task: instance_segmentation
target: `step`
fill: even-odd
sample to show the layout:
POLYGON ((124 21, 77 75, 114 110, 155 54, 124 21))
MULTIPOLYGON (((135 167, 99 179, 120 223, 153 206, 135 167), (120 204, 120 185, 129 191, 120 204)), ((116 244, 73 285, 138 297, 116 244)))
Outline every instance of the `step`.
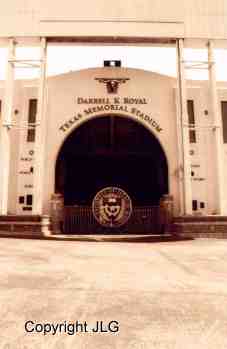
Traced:
POLYGON ((0 216, 1 217, 0 224, 0 231, 15 233, 13 232, 24 233, 22 232, 38 233, 42 231, 50 230, 51 226, 50 221, 47 219, 41 219, 45 217, 46 216, 21 216, 10 215, 6 216, 0 216))
POLYGON ((36 221, 0 221, 0 226, 3 225, 42 225, 42 222, 40 221, 34 222, 36 221))
POLYGON ((15 238, 39 239, 59 241, 79 241, 102 242, 117 242, 134 243, 169 242, 189 240, 191 238, 180 237, 180 238, 171 234, 156 235, 152 234, 150 235, 146 234, 146 235, 141 234, 133 235, 129 234, 125 235, 94 235, 90 234, 86 235, 72 235, 74 234, 68 235, 60 234, 56 235, 50 234, 45 234, 30 232, 12 232, 14 233, 6 232, 2 232, 0 229, 0 237, 15 238))
POLYGON ((227 221, 190 221, 182 222, 175 222, 173 225, 174 232, 175 230, 179 236, 198 238, 208 238, 227 239, 227 221))
POLYGON ((38 215, 5 215, 0 215, 0 222, 25 222, 29 221, 36 222, 41 222, 42 216, 38 215))
POLYGON ((174 223, 203 223, 208 222, 206 223, 213 222, 218 222, 216 223, 226 222, 227 224, 227 216, 213 215, 208 215, 204 216, 200 215, 198 216, 183 216, 175 217, 174 219, 174 223))
POLYGON ((32 239, 43 238, 43 233, 40 231, 20 231, 22 232, 16 231, 2 231, 0 228, 0 237, 13 238, 27 238, 32 239))

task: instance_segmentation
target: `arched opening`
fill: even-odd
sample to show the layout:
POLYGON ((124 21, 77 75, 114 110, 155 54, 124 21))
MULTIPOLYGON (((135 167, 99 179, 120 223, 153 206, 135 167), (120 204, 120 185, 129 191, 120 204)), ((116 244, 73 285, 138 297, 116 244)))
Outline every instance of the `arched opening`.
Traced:
POLYGON ((157 138, 142 125, 134 120, 128 118, 113 115, 98 117, 86 122, 72 132, 65 141, 59 153, 57 160, 56 167, 55 190, 64 196, 64 206, 82 206, 91 207, 92 201, 97 192, 103 188, 112 186, 120 188, 127 192, 131 199, 134 207, 139 207, 158 206, 160 199, 163 195, 168 193, 168 167, 165 154, 157 138))

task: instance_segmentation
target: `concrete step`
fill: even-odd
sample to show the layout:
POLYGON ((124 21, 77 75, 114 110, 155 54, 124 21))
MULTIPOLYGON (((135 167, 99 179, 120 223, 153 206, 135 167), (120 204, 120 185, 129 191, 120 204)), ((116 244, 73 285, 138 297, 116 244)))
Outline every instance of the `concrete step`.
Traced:
POLYGON ((84 234, 78 235, 74 234, 66 235, 60 234, 62 235, 51 235, 51 238, 58 240, 79 241, 86 241, 107 242, 135 242, 139 243, 154 242, 161 242, 176 241, 177 238, 171 234, 161 234, 163 235, 155 234, 117 234, 113 235, 109 234, 84 234))
POLYGON ((40 223, 38 220, 37 222, 31 221, 0 221, 0 226, 3 225, 22 225, 20 226, 25 225, 31 225, 35 226, 36 225, 40 225, 42 224, 40 220, 40 223))
POLYGON ((164 234, 160 235, 156 234, 145 235, 141 234, 111 235, 110 234, 106 235, 94 235, 90 234, 84 235, 69 234, 71 235, 57 234, 59 235, 45 234, 45 235, 39 232, 12 232, 14 233, 6 232, 2 232, 0 229, 0 237, 15 238, 39 239, 43 239, 59 241, 67 240, 68 241, 79 241, 102 242, 116 242, 139 243, 163 242, 187 240, 189 238, 180 238, 171 234, 164 234))
POLYGON ((175 223, 194 223, 211 222, 216 222, 220 223, 221 222, 226 222, 227 224, 227 216, 211 215, 202 216, 202 215, 195 216, 189 215, 191 216, 183 216, 175 217, 174 220, 175 223))
POLYGON ((0 222, 0 230, 3 232, 15 233, 16 232, 20 234, 22 234, 25 232, 30 232, 30 234, 40 233, 51 229, 51 225, 48 217, 44 216, 19 216, 11 215, 9 216, 0 216, 1 217, 0 222))
POLYGON ((33 222, 41 222, 42 216, 38 215, 0 215, 0 222, 33 222))
POLYGON ((180 236, 184 237, 203 238, 210 238, 227 239, 227 222, 225 219, 215 220, 204 219, 202 220, 194 220, 191 219, 187 220, 175 220, 175 221, 173 225, 173 230, 180 236))
POLYGON ((43 233, 40 231, 8 231, 4 231, 0 229, 0 237, 5 238, 3 237, 10 238, 20 238, 37 239, 43 238, 43 233))

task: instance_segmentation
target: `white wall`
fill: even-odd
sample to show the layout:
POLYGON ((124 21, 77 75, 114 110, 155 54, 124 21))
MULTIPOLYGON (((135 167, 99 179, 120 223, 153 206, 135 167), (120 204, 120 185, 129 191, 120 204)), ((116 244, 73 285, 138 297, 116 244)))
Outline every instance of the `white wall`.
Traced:
POLYGON ((49 36, 101 36, 158 37, 185 37, 227 39, 227 9, 226 0, 171 0, 173 1, 159 0, 117 0, 112 2, 101 0, 85 0, 81 2, 70 0, 66 3, 52 0, 32 0, 28 1, 14 0, 10 0, 1 5, 0 18, 1 28, 0 37, 17 36, 38 36, 42 35, 49 36))
MULTIPOLYGON (((48 214, 51 195, 54 191, 55 181, 55 166, 58 153, 64 141, 71 132, 82 123, 97 116, 112 114, 113 111, 89 113, 87 116, 85 110, 96 106, 91 104, 77 104, 77 97, 115 98, 107 92, 105 84, 99 82, 94 78, 111 77, 120 77, 131 79, 119 86, 119 94, 115 97, 136 97, 146 98, 147 104, 138 105, 134 104, 127 105, 128 111, 114 112, 126 117, 130 117, 134 120, 140 122, 152 132, 157 138, 165 151, 169 167, 169 181, 170 193, 174 196, 176 215, 179 211, 180 200, 179 189, 179 173, 177 147, 176 114, 175 90, 176 84, 175 79, 142 70, 118 68, 98 68, 79 71, 49 78, 47 82, 47 134, 46 147, 44 196, 43 200, 45 209, 48 214), (140 117, 131 112, 131 108, 137 108, 146 115, 153 117, 163 130, 159 133, 154 127, 140 117), (79 114, 83 115, 78 121, 72 119, 79 114), (64 126, 65 122, 71 127, 64 126), (73 124, 69 125, 70 119, 73 124), (64 131, 59 128, 63 127, 64 131)), ((206 81, 189 82, 187 92, 187 99, 194 99, 195 113, 195 123, 202 128, 196 131, 197 142, 190 145, 189 151, 195 151, 191 156, 192 171, 196 174, 192 178, 192 194, 194 200, 198 200, 198 203, 205 202, 205 208, 202 213, 214 214, 218 205, 216 190, 216 157, 214 143, 214 133, 207 126, 212 125, 212 118, 208 86, 206 81), (208 116, 203 112, 208 110, 208 116)), ((11 165, 9 195, 9 213, 22 213, 22 206, 18 205, 18 195, 33 194, 33 174, 23 174, 23 171, 27 171, 31 166, 35 166, 34 157, 29 155, 29 151, 34 150, 34 144, 26 143, 27 130, 19 130, 14 127, 11 131, 11 165), (31 158, 30 162, 21 159, 26 157, 31 158)), ((13 116, 16 125, 21 125, 28 119, 28 99, 37 96, 37 89, 34 82, 17 81, 14 102, 14 110, 18 109, 19 113, 13 116)), ((227 100, 227 83, 218 83, 218 93, 220 101, 227 100)), ((223 143, 223 154, 225 162, 225 172, 227 176, 227 145, 223 143)), ((4 98, 3 84, 0 89, 0 99, 4 98)), ((227 198, 227 183, 224 189, 227 198)), ((227 201, 225 205, 227 210, 227 201)))

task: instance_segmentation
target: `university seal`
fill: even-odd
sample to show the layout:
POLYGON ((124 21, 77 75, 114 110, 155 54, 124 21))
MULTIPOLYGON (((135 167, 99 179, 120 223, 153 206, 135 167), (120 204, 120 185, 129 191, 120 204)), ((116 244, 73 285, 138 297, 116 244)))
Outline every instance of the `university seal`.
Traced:
POLYGON ((92 207, 92 211, 95 218, 98 222, 102 226, 115 228, 124 225, 129 219, 131 215, 132 211, 132 205, 131 200, 127 193, 121 189, 116 187, 108 187, 103 189, 97 193, 93 200, 92 207))

